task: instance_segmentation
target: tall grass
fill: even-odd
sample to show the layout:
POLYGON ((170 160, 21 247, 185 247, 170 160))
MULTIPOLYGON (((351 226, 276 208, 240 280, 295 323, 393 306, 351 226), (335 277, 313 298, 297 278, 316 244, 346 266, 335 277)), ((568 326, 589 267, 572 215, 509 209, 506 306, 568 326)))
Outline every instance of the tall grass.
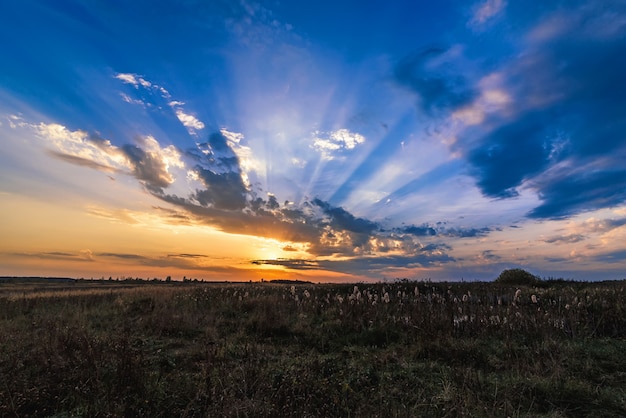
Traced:
POLYGON ((491 416, 626 416, 626 283, 558 283, 542 288, 505 286, 492 283, 399 283, 387 284, 325 285, 229 284, 146 285, 129 288, 108 287, 34 291, 27 289, 0 293, 0 416, 491 416))

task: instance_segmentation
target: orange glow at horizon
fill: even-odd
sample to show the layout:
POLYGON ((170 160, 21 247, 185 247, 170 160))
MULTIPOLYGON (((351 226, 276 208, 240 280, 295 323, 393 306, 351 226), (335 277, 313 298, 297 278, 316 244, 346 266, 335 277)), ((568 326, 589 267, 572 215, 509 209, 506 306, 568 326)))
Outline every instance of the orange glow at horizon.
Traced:
POLYGON ((163 279, 168 276, 180 281, 183 277, 212 281, 253 281, 283 279, 296 279, 317 282, 338 281, 352 276, 340 273, 318 270, 295 270, 280 266, 267 264, 252 264, 253 260, 275 260, 294 256, 308 258, 301 245, 267 238, 225 233, 203 225, 173 225, 150 211, 116 211, 90 206, 65 205, 15 194, 3 193, 7 197, 0 210, 5 239, 0 242, 0 276, 69 276, 77 278, 117 278, 134 277, 163 279))

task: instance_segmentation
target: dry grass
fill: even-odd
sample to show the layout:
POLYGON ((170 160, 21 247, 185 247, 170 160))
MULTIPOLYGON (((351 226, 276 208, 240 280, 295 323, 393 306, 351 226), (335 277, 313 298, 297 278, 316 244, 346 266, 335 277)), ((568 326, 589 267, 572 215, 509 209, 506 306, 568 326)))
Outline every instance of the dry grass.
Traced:
POLYGON ((71 287, 0 285, 0 416, 524 416, 626 416, 626 290, 623 282, 593 284, 562 283, 542 288, 519 288, 483 283, 401 283, 368 285, 186 284, 83 283, 71 287))

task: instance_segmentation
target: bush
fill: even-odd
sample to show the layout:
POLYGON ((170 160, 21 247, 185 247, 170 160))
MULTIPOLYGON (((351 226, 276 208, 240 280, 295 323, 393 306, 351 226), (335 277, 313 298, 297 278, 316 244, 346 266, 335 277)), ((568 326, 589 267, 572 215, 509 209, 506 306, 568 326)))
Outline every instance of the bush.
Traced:
POLYGON ((542 284, 543 282, 538 276, 534 275, 527 271, 522 269, 517 268, 515 269, 507 269, 501 272, 495 282, 510 285, 517 285, 538 286, 542 284))

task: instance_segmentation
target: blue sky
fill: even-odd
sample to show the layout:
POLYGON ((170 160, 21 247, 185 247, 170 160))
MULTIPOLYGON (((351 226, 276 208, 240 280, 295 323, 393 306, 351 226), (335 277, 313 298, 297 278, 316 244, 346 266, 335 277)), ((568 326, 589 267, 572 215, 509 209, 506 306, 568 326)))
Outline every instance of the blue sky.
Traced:
POLYGON ((623 278, 626 265, 626 125, 626 4, 622 1, 396 1, 320 1, 311 3, 270 1, 24 1, 0 3, 0 33, 4 57, 0 72, 0 194, 4 203, 0 218, 6 240, 0 247, 0 274, 94 276, 125 275, 194 276, 212 279, 304 278, 314 280, 376 280, 400 277, 423 279, 492 279, 504 268, 523 267, 539 275, 591 280, 623 278))

